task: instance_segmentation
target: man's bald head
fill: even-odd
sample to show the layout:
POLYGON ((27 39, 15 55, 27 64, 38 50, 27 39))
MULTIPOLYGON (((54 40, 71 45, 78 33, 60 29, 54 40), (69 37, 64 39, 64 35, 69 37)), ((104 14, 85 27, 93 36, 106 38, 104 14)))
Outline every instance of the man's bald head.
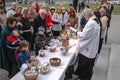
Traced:
POLYGON ((12 2, 12 3, 11 5, 14 10, 15 8, 16 10, 17 6, 16 2, 12 2))

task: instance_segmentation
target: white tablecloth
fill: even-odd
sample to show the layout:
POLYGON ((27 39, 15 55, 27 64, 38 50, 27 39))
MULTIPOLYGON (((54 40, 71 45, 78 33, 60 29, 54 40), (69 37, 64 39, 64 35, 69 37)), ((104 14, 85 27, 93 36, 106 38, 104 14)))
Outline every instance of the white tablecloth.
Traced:
MULTIPOLYGON (((49 72, 46 74, 39 74, 38 78, 36 79, 39 80, 62 80, 64 78, 66 70, 71 63, 71 59, 72 60, 74 55, 76 51, 76 50, 77 40, 71 39, 69 41, 70 45, 72 45, 76 44, 76 45, 72 47, 69 49, 67 54, 66 55, 62 55, 60 51, 60 48, 58 47, 55 52, 53 52, 47 51, 45 56, 43 57, 41 57, 37 56, 37 59, 39 59, 41 64, 43 64, 45 62, 49 62, 49 59, 55 57, 62 59, 61 60, 61 64, 58 66, 50 66, 50 72, 49 72)), ((23 74, 21 72, 17 73, 13 78, 10 79, 13 80, 25 80, 23 74)))

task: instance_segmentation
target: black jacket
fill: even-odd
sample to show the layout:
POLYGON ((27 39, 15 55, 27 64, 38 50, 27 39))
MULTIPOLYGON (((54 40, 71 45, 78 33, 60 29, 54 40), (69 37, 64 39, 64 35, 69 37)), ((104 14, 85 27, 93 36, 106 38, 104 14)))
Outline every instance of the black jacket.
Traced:
POLYGON ((34 34, 36 34, 38 32, 38 28, 41 26, 45 26, 44 27, 46 31, 45 23, 45 19, 42 19, 39 14, 35 19, 33 25, 34 30, 34 34))
MULTIPOLYGON (((24 31, 25 30, 29 30, 31 28, 31 24, 29 20, 30 19, 26 19, 22 17, 20 21, 22 24, 23 25, 20 30, 24 31)), ((25 32, 23 33, 22 34, 23 38, 28 41, 30 42, 31 40, 31 32, 25 32)))
POLYGON ((35 43, 36 48, 40 48, 38 49, 44 48, 47 44, 48 46, 48 41, 46 35, 44 35, 36 34, 35 43))
POLYGON ((38 51, 41 49, 45 49, 45 46, 48 45, 48 41, 46 35, 43 35, 37 34, 35 40, 35 47, 36 57, 38 55, 38 51))

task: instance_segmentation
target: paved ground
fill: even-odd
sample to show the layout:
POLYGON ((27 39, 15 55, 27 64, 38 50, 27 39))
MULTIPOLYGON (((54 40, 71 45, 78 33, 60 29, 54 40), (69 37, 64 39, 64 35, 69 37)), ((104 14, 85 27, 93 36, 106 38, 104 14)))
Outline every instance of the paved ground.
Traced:
POLYGON ((114 44, 112 43, 120 44, 120 15, 116 16, 117 15, 113 15, 112 18, 111 22, 111 26, 109 30, 109 33, 108 36, 109 34, 108 39, 108 44, 114 44))
MULTIPOLYGON (((120 45, 120 30, 119 32, 120 28, 120 15, 116 16, 118 15, 113 15, 112 18, 111 23, 111 27, 109 28, 108 37, 108 43, 107 44, 103 44, 103 47, 100 55, 96 64, 94 68, 94 72, 92 80, 107 80, 108 71, 109 63, 111 49, 111 45, 113 44, 117 44, 120 45)), ((114 53, 116 53, 115 50, 114 53)))

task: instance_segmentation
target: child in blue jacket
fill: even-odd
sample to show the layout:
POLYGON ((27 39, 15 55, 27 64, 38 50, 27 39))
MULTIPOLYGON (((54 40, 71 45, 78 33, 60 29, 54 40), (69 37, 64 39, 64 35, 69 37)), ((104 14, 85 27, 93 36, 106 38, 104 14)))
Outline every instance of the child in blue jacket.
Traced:
POLYGON ((27 62, 25 61, 30 62, 30 55, 28 49, 29 44, 28 41, 24 40, 22 41, 20 41, 19 45, 19 49, 20 49, 18 53, 18 67, 21 68, 22 64, 26 63, 27 62))

